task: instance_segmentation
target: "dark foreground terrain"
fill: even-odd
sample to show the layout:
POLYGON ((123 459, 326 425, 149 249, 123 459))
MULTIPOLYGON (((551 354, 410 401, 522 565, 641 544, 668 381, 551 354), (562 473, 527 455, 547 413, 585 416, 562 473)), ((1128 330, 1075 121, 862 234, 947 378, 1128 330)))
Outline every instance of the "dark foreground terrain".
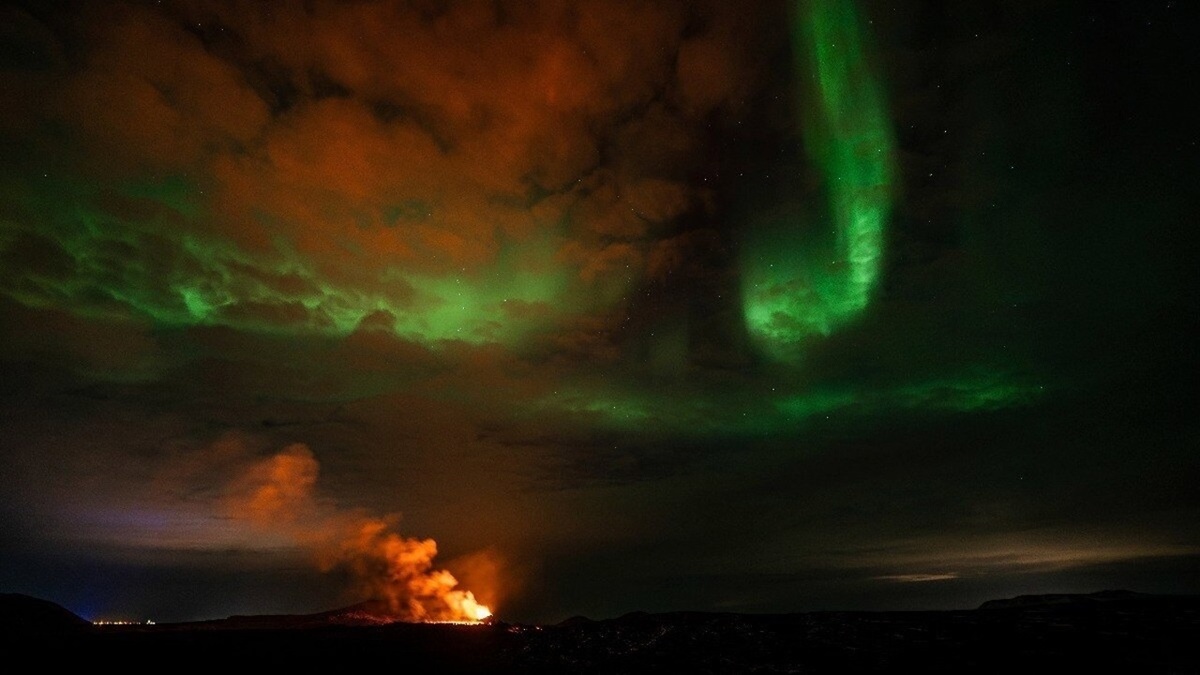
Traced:
POLYGON ((5 632, 9 662, 29 656, 45 667, 61 663, 112 664, 135 668, 239 668, 252 664, 307 668, 386 667, 396 672, 699 673, 920 672, 1052 672, 1200 673, 1200 597, 1161 596, 1112 591, 1088 595, 1031 596, 990 602, 975 610, 938 612, 826 612, 780 615, 705 613, 632 614, 609 620, 572 619, 550 627, 497 623, 482 625, 377 624, 353 609, 306 616, 233 617, 222 621, 150 626, 93 626, 52 603, 17 595, 0 595, 0 628, 5 632))

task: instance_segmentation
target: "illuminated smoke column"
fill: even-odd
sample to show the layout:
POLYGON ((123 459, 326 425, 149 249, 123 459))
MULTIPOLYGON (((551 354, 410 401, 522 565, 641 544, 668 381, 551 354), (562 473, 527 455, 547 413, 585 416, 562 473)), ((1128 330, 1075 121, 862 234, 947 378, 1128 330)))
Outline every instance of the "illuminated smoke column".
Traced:
POLYGON ((806 150, 820 171, 829 203, 826 216, 833 229, 833 241, 821 241, 795 222, 770 224, 751 230, 743 250, 743 309, 746 326, 767 352, 785 357, 808 335, 825 335, 865 310, 877 285, 884 252, 885 227, 890 210, 895 150, 881 87, 871 70, 864 44, 866 37, 853 3, 845 0, 809 0, 797 4, 793 28, 793 44, 796 71, 805 84, 800 87, 806 150))
POLYGON ((477 622, 491 616, 491 610, 477 601, 472 592, 458 587, 458 581, 449 571, 435 567, 437 544, 433 539, 407 538, 395 532, 396 517, 375 517, 357 510, 340 509, 333 502, 318 500, 314 492, 320 467, 309 447, 295 443, 272 456, 254 463, 230 483, 225 513, 235 522, 248 523, 263 541, 277 538, 312 549, 323 571, 342 570, 350 574, 359 596, 367 601, 371 613, 380 620, 477 622))
POLYGON ((459 582, 451 572, 433 566, 438 550, 434 539, 406 538, 392 531, 395 520, 365 517, 357 520, 341 530, 320 553, 322 567, 327 570, 340 569, 349 571, 358 585, 357 592, 374 604, 375 610, 385 616, 412 622, 440 621, 467 622, 483 620, 491 616, 491 610, 477 601, 472 591, 457 588, 459 582))

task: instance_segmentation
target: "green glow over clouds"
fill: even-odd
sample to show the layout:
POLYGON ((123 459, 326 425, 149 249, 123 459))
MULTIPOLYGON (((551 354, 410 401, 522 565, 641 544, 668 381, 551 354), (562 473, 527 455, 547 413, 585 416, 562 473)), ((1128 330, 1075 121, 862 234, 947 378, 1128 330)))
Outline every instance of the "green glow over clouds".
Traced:
POLYGON ((696 392, 691 395, 662 391, 630 391, 592 385, 563 390, 543 399, 536 409, 543 414, 565 413, 586 418, 592 426, 623 432, 662 432, 683 437, 716 435, 746 436, 767 436, 777 433, 787 434, 818 421, 834 419, 862 424, 894 410, 922 411, 937 415, 984 413, 1036 403, 1046 392, 1045 387, 1009 374, 972 369, 957 373, 893 385, 830 386, 809 388, 802 391, 740 391, 696 392))
MULTIPOLYGON (((333 278, 313 261, 293 252, 287 242, 279 241, 271 252, 250 254, 218 236, 189 234, 179 225, 210 216, 194 196, 196 188, 177 176, 160 181, 125 185, 113 199, 131 202, 128 215, 90 206, 96 197, 88 186, 64 182, 44 186, 28 196, 28 210, 40 220, 40 236, 52 243, 62 261, 58 268, 29 275, 19 287, 5 289, 13 298, 33 307, 63 307, 81 315, 97 316, 133 314, 163 326, 218 325, 263 332, 349 334, 368 318, 373 329, 392 330, 397 336, 426 343, 453 339, 476 344, 513 341, 550 321, 571 276, 555 258, 557 241, 550 235, 504 245, 488 264, 442 273, 410 270, 401 264, 384 267, 378 277, 369 279, 333 278)), ((21 236, 21 223, 0 225, 1 244, 9 246, 21 236)))

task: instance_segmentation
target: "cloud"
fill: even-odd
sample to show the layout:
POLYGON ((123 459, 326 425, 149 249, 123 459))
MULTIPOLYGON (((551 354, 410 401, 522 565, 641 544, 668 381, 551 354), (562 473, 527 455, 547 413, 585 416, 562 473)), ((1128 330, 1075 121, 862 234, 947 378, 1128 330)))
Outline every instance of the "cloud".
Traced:
POLYGON ((78 68, 64 79, 50 113, 76 133, 94 158, 103 160, 107 172, 115 166, 134 172, 144 169, 167 171, 201 167, 212 152, 231 152, 254 141, 268 122, 268 108, 247 84, 235 66, 209 53, 195 36, 162 14, 141 6, 120 3, 81 17, 86 43, 78 68))
POLYGON ((231 485, 227 505, 229 513, 234 518, 247 520, 265 526, 302 520, 314 516, 310 512, 315 507, 314 490, 318 475, 319 466, 311 451, 303 444, 294 444, 285 448, 273 456, 253 465, 231 485))
POLYGON ((873 579, 897 582, 902 583, 923 583, 953 580, 959 578, 958 573, 915 573, 911 574, 884 575, 873 577, 873 579))
POLYGON ((686 180, 689 162, 705 141, 694 134, 710 108, 741 95, 756 81, 740 37, 756 30, 754 11, 733 22, 720 5, 616 3, 452 4, 438 7, 392 3, 327 3, 271 9, 198 1, 162 7, 120 2, 104 13, 89 9, 70 23, 21 15, 19 35, 44 44, 71 43, 47 73, 19 68, 10 76, 31 86, 51 79, 58 84, 39 112, 32 143, 60 158, 54 171, 41 178, 32 163, 7 178, 23 212, 5 223, 0 250, 19 251, 22 242, 40 236, 72 272, 69 282, 53 288, 22 288, 10 280, 0 289, 21 303, 65 305, 75 312, 125 311, 174 325, 215 324, 242 328, 347 333, 367 316, 392 317, 396 333, 425 343, 446 339, 513 344, 540 332, 566 330, 583 314, 603 321, 642 281, 648 254, 708 198, 686 180), (503 311, 507 302, 559 308, 535 317, 503 311), (70 144, 41 130, 55 125, 67 131, 70 144), (98 227, 79 227, 80 210, 98 227))

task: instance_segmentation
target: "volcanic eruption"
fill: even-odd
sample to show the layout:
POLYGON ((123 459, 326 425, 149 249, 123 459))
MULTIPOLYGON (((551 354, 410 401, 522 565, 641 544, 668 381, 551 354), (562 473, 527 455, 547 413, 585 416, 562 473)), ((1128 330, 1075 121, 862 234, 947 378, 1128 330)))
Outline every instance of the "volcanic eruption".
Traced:
POLYGON ((396 532, 398 516, 374 516, 357 509, 342 509, 331 501, 317 500, 314 493, 320 466, 310 449, 304 444, 292 444, 274 455, 253 463, 227 488, 226 507, 229 515, 261 532, 281 537, 311 551, 321 571, 344 571, 352 578, 356 595, 364 602, 357 609, 377 621, 438 622, 479 622, 493 615, 490 608, 480 603, 472 592, 458 587, 458 581, 450 571, 436 568, 434 561, 438 551, 436 540, 405 537, 396 532))

